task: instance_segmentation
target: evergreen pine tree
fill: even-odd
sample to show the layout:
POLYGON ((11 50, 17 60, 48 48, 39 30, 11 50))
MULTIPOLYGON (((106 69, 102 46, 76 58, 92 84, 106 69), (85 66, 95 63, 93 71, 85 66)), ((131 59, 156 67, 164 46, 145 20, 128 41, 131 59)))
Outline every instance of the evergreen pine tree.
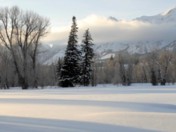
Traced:
POLYGON ((80 78, 80 65, 79 67, 80 55, 81 55, 77 45, 78 41, 77 42, 78 36, 77 37, 78 28, 76 22, 76 17, 73 17, 72 19, 73 23, 71 27, 71 31, 69 37, 67 48, 65 54, 63 65, 60 73, 59 84, 62 87, 74 87, 75 84, 78 83, 78 82, 80 78))
POLYGON ((91 34, 90 35, 89 29, 87 29, 83 37, 85 39, 83 39, 81 47, 83 48, 81 48, 82 54, 82 61, 81 68, 82 66, 81 75, 82 75, 81 78, 81 82, 84 86, 88 86, 89 85, 93 75, 92 74, 92 66, 93 60, 92 62, 94 55, 93 49, 92 45, 93 46, 91 34))

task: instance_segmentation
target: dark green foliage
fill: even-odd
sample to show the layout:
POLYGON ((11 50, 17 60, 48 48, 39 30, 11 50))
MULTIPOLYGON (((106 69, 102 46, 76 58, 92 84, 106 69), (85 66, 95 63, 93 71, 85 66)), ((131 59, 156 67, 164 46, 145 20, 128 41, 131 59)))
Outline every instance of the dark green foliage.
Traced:
POLYGON ((79 62, 80 60, 80 55, 81 55, 79 50, 78 49, 77 43, 78 43, 77 39, 78 39, 77 35, 78 29, 76 22, 76 17, 73 17, 72 22, 73 20, 73 23, 71 27, 71 31, 69 36, 68 45, 65 54, 63 65, 60 73, 59 84, 62 87, 72 87, 79 82, 80 78, 79 74, 80 70, 79 62))
POLYGON ((83 86, 88 86, 90 83, 93 75, 92 72, 93 74, 92 66, 94 54, 93 50, 93 46, 91 34, 90 33, 88 28, 85 32, 84 36, 82 37, 84 38, 82 42, 81 48, 82 54, 82 60, 81 69, 82 67, 81 74, 81 84, 85 85, 83 86))

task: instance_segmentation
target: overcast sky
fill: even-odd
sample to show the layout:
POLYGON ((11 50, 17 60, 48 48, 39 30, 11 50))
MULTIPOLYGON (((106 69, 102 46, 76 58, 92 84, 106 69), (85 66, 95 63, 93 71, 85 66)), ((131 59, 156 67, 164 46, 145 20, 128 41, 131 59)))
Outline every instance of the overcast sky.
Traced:
POLYGON ((74 14, 78 19, 82 19, 90 15, 94 14, 107 17, 109 16, 113 16, 117 18, 118 19, 132 19, 138 17, 142 15, 154 15, 164 11, 171 8, 176 7, 176 0, 0 0, 0 5, 3 6, 11 6, 16 5, 20 7, 21 8, 28 10, 33 10, 38 13, 44 16, 46 16, 50 18, 51 22, 54 26, 60 26, 67 25, 74 14))
MULTIPOLYGON (((78 21, 79 31, 81 37, 86 28, 90 28, 92 32, 94 40, 97 42, 101 41, 113 41, 117 39, 120 41, 127 40, 140 40, 144 38, 147 39, 161 37, 161 38, 172 31, 175 25, 166 25, 160 26, 154 25, 150 25, 143 23, 133 21, 134 18, 139 17, 144 15, 151 16, 161 13, 172 8, 176 7, 176 0, 0 0, 0 3, 2 7, 6 6, 10 7, 16 5, 25 10, 31 10, 41 15, 49 18, 51 23, 51 32, 45 40, 49 43, 67 43, 68 36, 71 24, 71 20, 72 16, 76 16, 78 21), (110 22, 106 19, 110 16, 112 16, 118 19, 122 20, 126 20, 128 21, 123 21, 116 23, 110 22)), ((174 32, 176 33, 175 29, 174 32)))

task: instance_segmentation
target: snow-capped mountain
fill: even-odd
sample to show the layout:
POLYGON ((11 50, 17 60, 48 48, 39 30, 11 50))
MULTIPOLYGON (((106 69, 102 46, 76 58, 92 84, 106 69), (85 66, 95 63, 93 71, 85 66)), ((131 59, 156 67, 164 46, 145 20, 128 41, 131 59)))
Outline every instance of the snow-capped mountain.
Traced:
POLYGON ((109 19, 109 20, 116 21, 117 23, 118 20, 114 17, 110 16, 109 19))
MULTIPOLYGON (((111 57, 112 55, 113 57, 117 54, 122 51, 126 51, 130 53, 131 54, 144 54, 157 49, 163 49, 165 48, 170 50, 172 49, 176 50, 176 41, 171 42, 165 41, 139 41, 137 42, 133 42, 115 43, 117 42, 111 43, 107 43, 96 45, 94 46, 94 50, 96 54, 101 58, 98 59, 107 59, 111 57)), ((57 63, 57 60, 64 57, 66 47, 62 47, 64 48, 54 48, 54 50, 58 49, 57 52, 58 53, 52 54, 54 55, 50 57, 44 61, 43 59, 42 63, 46 65, 50 65, 54 63, 57 63)), ((47 52, 52 53, 52 48, 47 52)))
MULTIPOLYGON (((145 39, 141 39, 140 33, 137 34, 134 30, 134 35, 135 35, 140 38, 138 39, 140 40, 130 40, 132 41, 127 40, 119 41, 114 40, 110 42, 107 42, 95 43, 94 50, 96 54, 101 58, 99 59, 107 59, 121 51, 127 51, 132 54, 136 53, 139 54, 144 54, 156 49, 162 49, 164 48, 172 50, 176 50, 176 35, 175 33, 175 38, 170 38, 167 36, 171 36, 171 33, 174 37, 174 31, 176 34, 176 8, 174 8, 170 10, 169 11, 152 16, 143 16, 135 19, 130 23, 133 23, 133 21, 141 23, 148 23, 151 27, 147 28, 145 27, 147 30, 146 37, 151 35, 150 33, 150 29, 152 34, 156 30, 161 28, 162 30, 160 31, 164 32, 164 36, 159 34, 160 30, 154 34, 158 37, 154 40, 154 39, 147 38, 147 40, 145 39), (154 25, 155 25, 159 26, 156 29, 150 28, 154 25), (172 25, 173 26, 168 26, 168 25, 172 25), (163 27, 165 28, 163 30, 162 26, 163 27)), ((40 59, 43 64, 45 64, 49 65, 53 63, 56 63, 58 59, 64 57, 66 46, 60 46, 56 44, 52 46, 49 45, 42 48, 47 50, 46 51, 45 55, 40 55, 44 58, 40 59)), ((119 23, 123 23, 123 21, 119 20, 114 17, 109 17, 108 19, 107 17, 107 22, 111 21, 112 22, 110 27, 113 25, 117 24, 118 26, 117 31, 119 28, 119 23)), ((126 38, 127 38, 132 36, 126 36, 126 38)), ((108 30, 108 34, 110 34, 108 30)), ((118 39, 118 34, 117 37, 118 39)))
POLYGON ((144 16, 134 19, 136 20, 144 22, 147 22, 155 24, 170 23, 175 23, 176 21, 176 8, 172 8, 174 9, 171 9, 167 11, 157 15, 151 16, 144 16))

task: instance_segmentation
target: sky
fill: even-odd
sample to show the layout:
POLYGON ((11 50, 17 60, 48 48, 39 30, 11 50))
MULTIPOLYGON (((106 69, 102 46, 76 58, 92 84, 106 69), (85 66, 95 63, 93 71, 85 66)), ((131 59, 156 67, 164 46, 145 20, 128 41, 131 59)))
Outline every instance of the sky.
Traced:
MULTIPOLYGON (((15 5, 18 6, 24 10, 31 10, 41 15, 50 19, 51 26, 50 24, 51 29, 49 34, 45 41, 49 43, 66 43, 67 41, 70 28, 71 24, 71 20, 72 16, 77 16, 78 24, 81 36, 83 34, 83 30, 90 27, 95 41, 98 42, 101 40, 104 41, 108 41, 117 39, 122 40, 128 38, 132 40, 139 39, 139 40, 149 34, 148 33, 150 28, 153 29, 153 25, 148 25, 144 23, 134 22, 133 19, 142 16, 152 16, 163 12, 172 8, 176 7, 176 0, 0 0, 1 8, 6 6, 10 7, 15 5), (109 22, 106 18, 110 17, 111 15, 119 20, 127 20, 117 23, 109 22), (107 30, 109 35, 106 39, 105 37, 107 34, 107 30), (140 36, 142 32, 145 36, 140 36)), ((159 34, 161 31, 166 31, 166 28, 172 29, 173 27, 166 25, 162 28, 156 27, 159 34)), ((151 35, 152 38, 156 35, 151 35)))
POLYGON ((40 14, 40 15, 45 16, 49 18, 53 26, 63 26, 68 24, 73 15, 77 17, 78 19, 82 19, 90 15, 94 14, 107 17, 112 16, 117 18, 118 19, 131 19, 144 15, 154 15, 164 11, 171 8, 176 7, 176 0, 0 0, 1 6, 11 6, 16 5, 25 10, 32 10, 40 14))

